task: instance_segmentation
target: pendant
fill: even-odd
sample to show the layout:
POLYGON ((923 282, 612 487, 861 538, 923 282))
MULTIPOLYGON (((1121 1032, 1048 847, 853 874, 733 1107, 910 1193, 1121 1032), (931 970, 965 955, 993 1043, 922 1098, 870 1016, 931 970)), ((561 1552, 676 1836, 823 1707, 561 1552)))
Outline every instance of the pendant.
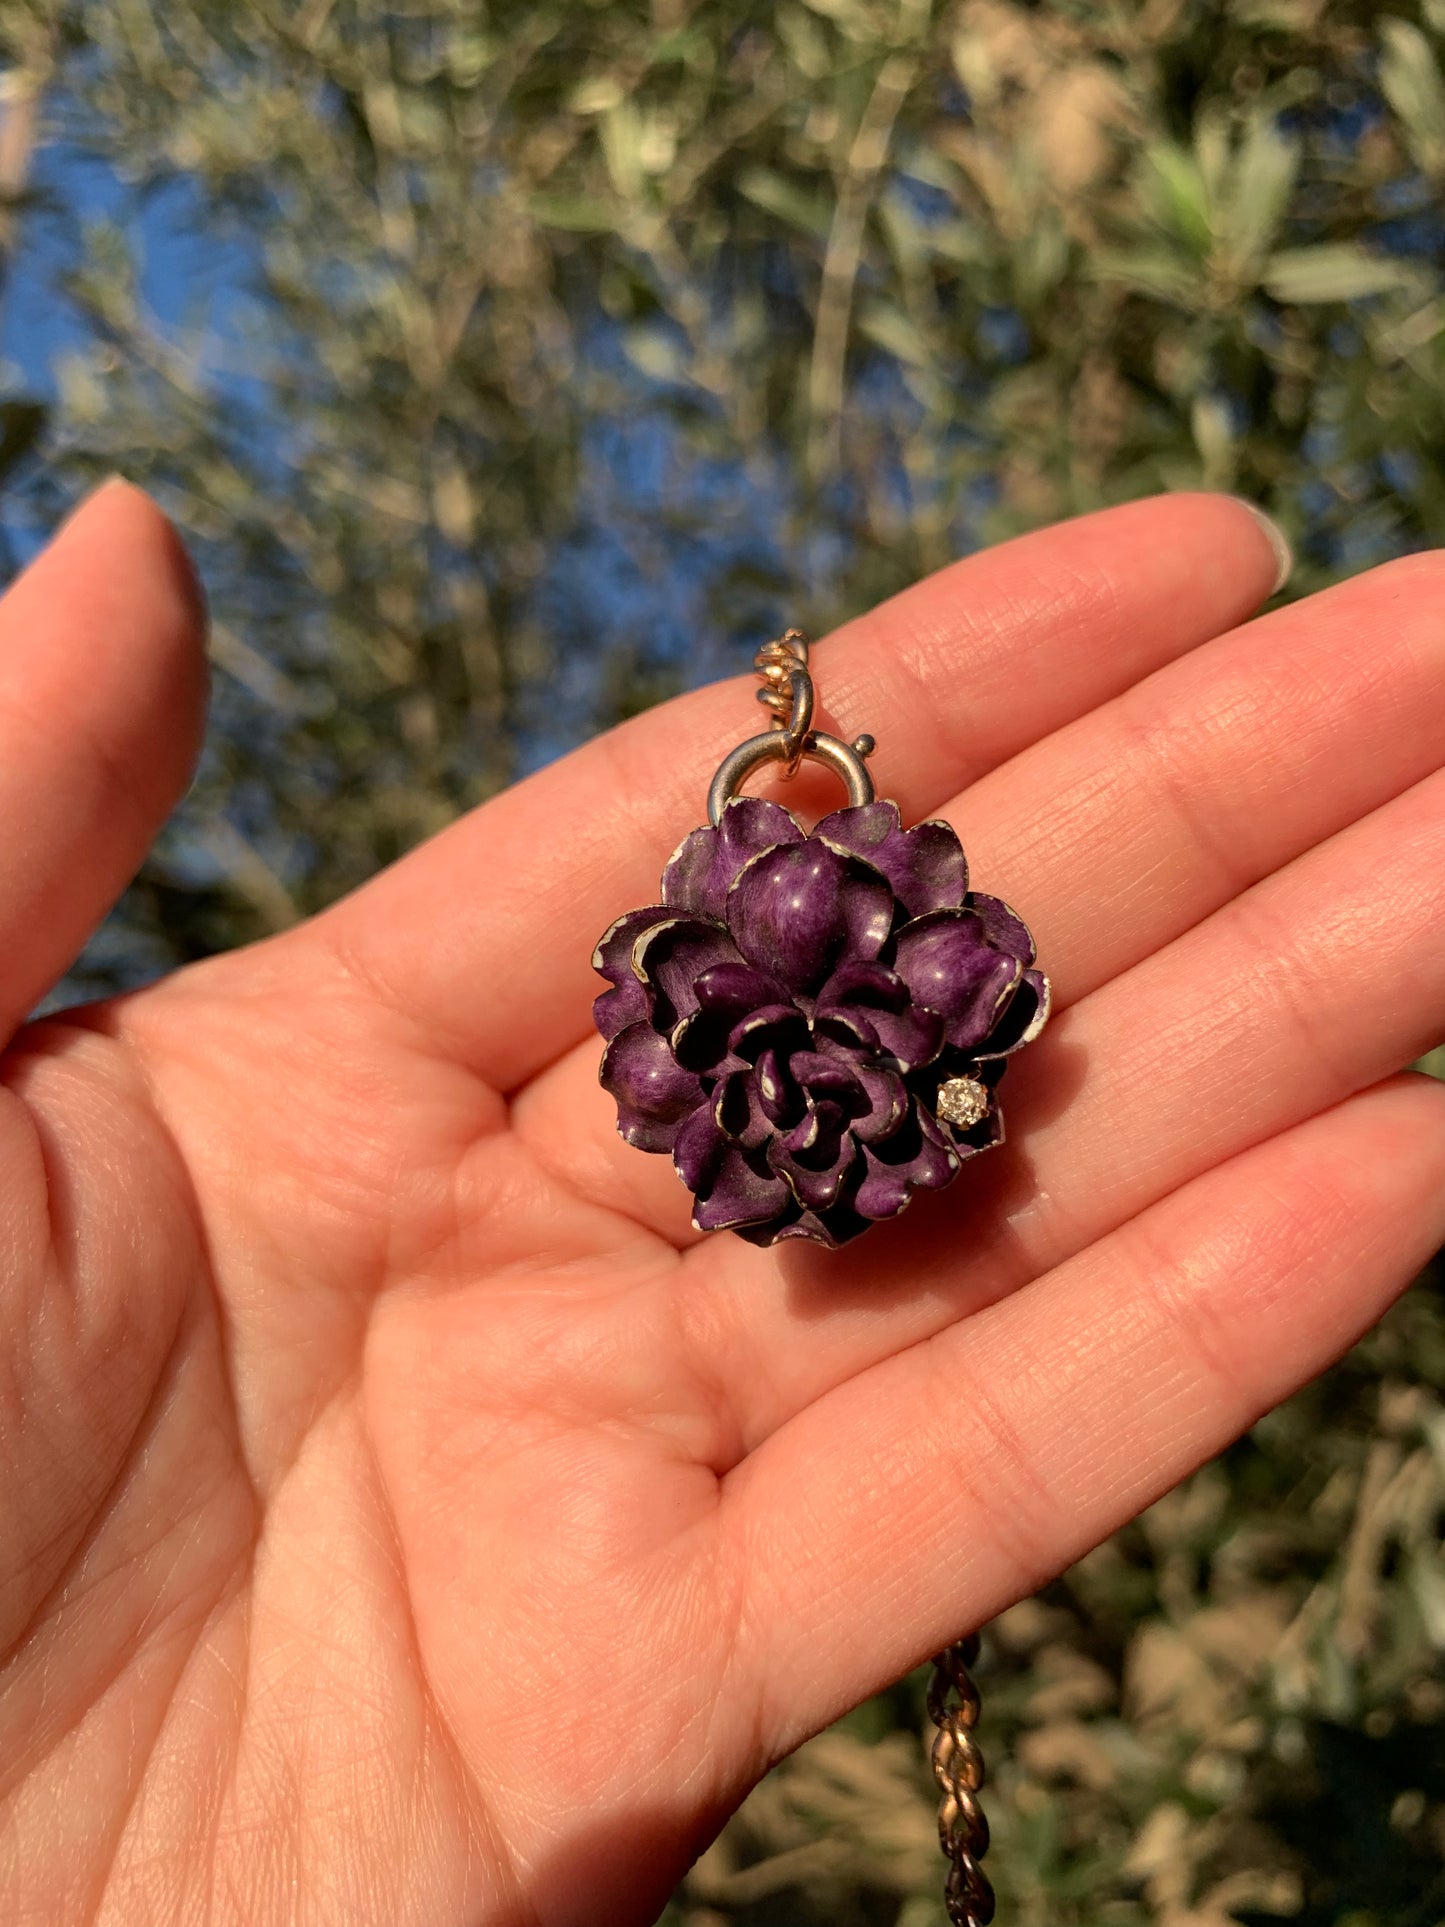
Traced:
POLYGON ((1011 1055, 1037 1037, 1048 1016, 1049 989, 1024 922, 999 898, 970 890, 964 851, 951 825, 935 819, 904 827, 897 804, 876 798, 865 760, 875 745, 868 735, 847 743, 813 728, 814 690, 805 638, 791 630, 756 658, 774 727, 739 744, 720 765, 708 794, 708 824, 685 837, 663 872, 659 903, 623 914, 600 939, 592 964, 610 986, 595 1001, 595 1022, 606 1043, 600 1081, 617 1103, 619 1134, 638 1149, 669 1156, 694 1198, 693 1224, 701 1231, 730 1230, 759 1246, 799 1237, 835 1248, 906 1209, 915 1194, 948 1186, 966 1161, 1004 1141, 998 1086, 1011 1055), (791 777, 804 759, 820 762, 842 778, 849 801, 808 830, 782 804, 739 793, 746 778, 763 764, 780 763, 791 777))

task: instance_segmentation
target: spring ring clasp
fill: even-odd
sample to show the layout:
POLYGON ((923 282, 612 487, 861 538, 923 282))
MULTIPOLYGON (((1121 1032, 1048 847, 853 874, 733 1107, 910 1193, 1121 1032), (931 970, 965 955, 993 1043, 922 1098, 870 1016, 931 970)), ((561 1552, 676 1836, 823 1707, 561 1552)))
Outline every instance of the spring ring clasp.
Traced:
POLYGON ((793 777, 804 758, 821 762, 833 769, 846 785, 850 806, 872 803, 876 791, 863 761, 875 748, 873 737, 863 734, 849 744, 812 727, 816 695, 808 661, 809 645, 801 630, 791 629, 759 650, 754 665, 762 683, 756 698, 772 712, 772 729, 738 745, 721 764, 708 791, 708 818, 716 827, 728 802, 738 794, 748 773, 765 762, 783 762, 785 779, 793 777))

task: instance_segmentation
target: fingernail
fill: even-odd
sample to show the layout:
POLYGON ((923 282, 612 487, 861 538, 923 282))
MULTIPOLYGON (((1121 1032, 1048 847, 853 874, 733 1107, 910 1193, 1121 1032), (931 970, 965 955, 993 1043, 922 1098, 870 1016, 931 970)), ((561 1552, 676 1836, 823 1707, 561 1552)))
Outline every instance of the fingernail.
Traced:
POLYGON ((1276 559, 1276 573, 1270 592, 1271 596, 1278 592, 1286 583, 1291 575, 1294 563, 1293 552, 1288 538, 1280 526, 1256 504, 1243 497, 1234 497, 1254 518, 1267 539, 1276 559))

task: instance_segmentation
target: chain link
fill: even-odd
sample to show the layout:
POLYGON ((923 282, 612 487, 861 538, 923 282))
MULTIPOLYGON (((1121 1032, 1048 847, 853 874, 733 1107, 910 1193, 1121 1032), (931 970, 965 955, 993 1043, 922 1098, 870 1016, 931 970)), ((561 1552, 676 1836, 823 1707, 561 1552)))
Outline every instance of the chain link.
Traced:
POLYGON ((983 1758, 973 1732, 979 1718, 980 1698, 969 1670, 977 1660, 980 1642, 976 1633, 950 1647, 936 1659, 927 1697, 927 1712, 937 1731, 932 1750, 932 1769, 940 1791, 939 1830, 941 1850, 951 1863, 945 1890, 946 1911, 953 1927, 989 1927, 995 1913, 994 1890, 979 1864, 990 1843, 987 1824, 978 1797, 985 1779, 983 1758))
POLYGON ((763 645, 755 655, 754 666, 763 686, 757 691, 757 700, 772 711, 774 726, 783 730, 789 726, 792 704, 790 677, 800 668, 806 671, 809 666, 809 643, 803 631, 792 627, 779 638, 763 645))
POLYGON ((795 775, 806 748, 813 717, 814 690, 809 668, 809 643, 802 630, 788 629, 782 637, 763 646, 755 655, 754 666, 762 685, 756 692, 757 699, 772 711, 772 728, 784 732, 788 750, 786 775, 795 775))

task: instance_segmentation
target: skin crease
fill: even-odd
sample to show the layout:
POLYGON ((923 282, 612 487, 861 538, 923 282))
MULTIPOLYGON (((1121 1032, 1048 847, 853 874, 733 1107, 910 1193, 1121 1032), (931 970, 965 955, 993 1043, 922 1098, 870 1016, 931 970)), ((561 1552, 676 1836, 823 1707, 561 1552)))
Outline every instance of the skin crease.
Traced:
MULTIPOLYGON (((742 682, 679 699, 515 788, 310 925, 119 999, 20 1028, 5 1055, 0 1119, 0 1923, 365 1923, 531 1927, 644 1924, 756 1777, 809 1732, 1070 1563, 1337 1355, 1382 1311, 1445 1234, 1445 1091, 1397 1072, 1439 1038, 1445 1002, 1444 564, 1416 557, 1245 626, 1276 576, 1269 537, 1229 499, 1182 495, 1094 516, 961 562, 820 644, 814 659, 829 716, 879 735, 879 792, 960 828, 978 886, 1014 900, 1035 931, 1062 1013, 1003 1085, 1012 1143, 840 1255, 698 1238, 669 1165, 618 1143, 589 1028, 591 944, 620 910, 651 901, 662 861, 699 815, 710 772, 754 716, 742 682)), ((184 788, 203 726, 205 618, 179 541, 141 493, 116 483, 92 497, 0 607, 0 992, 9 1031, 64 973, 184 788)), ((836 800, 799 779, 804 812, 836 800)))

